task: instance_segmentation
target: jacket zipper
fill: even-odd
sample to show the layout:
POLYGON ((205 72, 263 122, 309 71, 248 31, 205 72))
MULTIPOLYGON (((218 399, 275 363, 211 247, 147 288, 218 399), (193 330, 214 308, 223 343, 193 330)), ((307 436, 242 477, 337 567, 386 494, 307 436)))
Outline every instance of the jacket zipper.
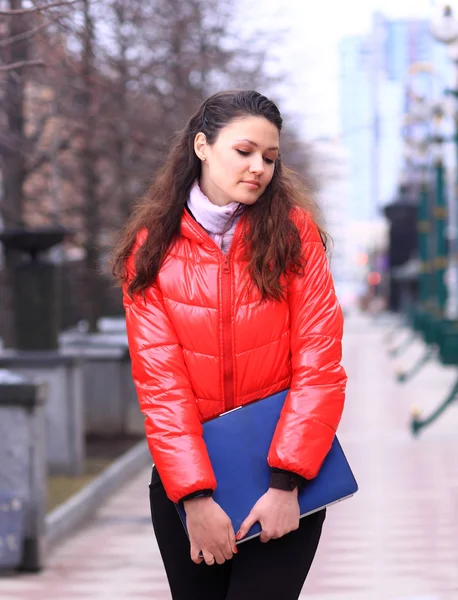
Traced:
POLYGON ((234 388, 233 349, 232 320, 231 268, 230 258, 232 248, 238 236, 240 224, 238 222, 228 253, 224 254, 216 243, 210 237, 203 227, 189 215, 190 222, 199 232, 208 241, 216 248, 222 257, 222 272, 221 281, 222 303, 222 343, 223 365, 223 389, 224 399, 223 412, 227 412, 235 408, 234 388))
POLYGON ((229 255, 223 255, 222 276, 222 326, 223 375, 224 403, 224 412, 234 410, 233 353, 232 319, 231 290, 231 268, 229 255))

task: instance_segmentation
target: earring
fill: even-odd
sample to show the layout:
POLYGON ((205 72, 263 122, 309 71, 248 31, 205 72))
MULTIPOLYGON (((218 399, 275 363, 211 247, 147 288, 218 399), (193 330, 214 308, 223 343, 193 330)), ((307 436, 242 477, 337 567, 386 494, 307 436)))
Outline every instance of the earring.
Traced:
POLYGON ((203 162, 207 159, 205 157, 201 157, 201 161, 203 162))

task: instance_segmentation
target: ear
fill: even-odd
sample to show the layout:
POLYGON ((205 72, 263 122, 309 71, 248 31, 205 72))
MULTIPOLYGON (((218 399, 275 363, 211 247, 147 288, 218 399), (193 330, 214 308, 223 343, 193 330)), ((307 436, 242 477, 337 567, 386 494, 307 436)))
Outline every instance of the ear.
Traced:
POLYGON ((205 160, 206 158, 206 154, 205 154, 207 146, 207 143, 205 134, 201 132, 199 132, 196 136, 194 142, 194 150, 197 156, 200 160, 205 160))

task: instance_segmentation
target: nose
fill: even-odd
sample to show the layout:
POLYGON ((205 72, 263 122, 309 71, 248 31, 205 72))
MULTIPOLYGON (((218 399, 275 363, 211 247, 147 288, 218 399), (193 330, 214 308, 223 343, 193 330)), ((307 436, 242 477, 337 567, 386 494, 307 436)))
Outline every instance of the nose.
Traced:
POLYGON ((265 165, 264 164, 263 157, 261 156, 253 156, 250 166, 250 172, 254 174, 261 175, 264 173, 264 169, 265 165))

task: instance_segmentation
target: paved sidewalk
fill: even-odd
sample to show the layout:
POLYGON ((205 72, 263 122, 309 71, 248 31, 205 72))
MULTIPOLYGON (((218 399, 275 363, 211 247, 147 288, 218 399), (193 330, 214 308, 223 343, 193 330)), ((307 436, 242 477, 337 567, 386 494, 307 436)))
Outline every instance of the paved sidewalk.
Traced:
POLYGON ((407 384, 397 384, 393 375, 393 364, 388 357, 385 344, 386 328, 371 326, 369 320, 358 319, 349 322, 345 342, 345 363, 349 376, 347 403, 339 435, 361 489, 355 497, 329 509, 326 526, 316 559, 303 592, 303 598, 319 600, 458 600, 458 405, 452 406, 442 418, 415 439, 409 434, 410 408, 415 403, 427 414, 443 399, 456 376, 455 370, 444 370, 440 365, 431 365, 407 384))
MULTIPOLYGON (((445 394, 456 373, 432 364, 414 380, 402 386, 394 382, 393 367, 382 342, 387 330, 359 317, 348 321, 345 342, 345 364, 350 378, 346 411, 338 434, 361 487, 355 497, 329 509, 322 542, 301 598, 312 600, 458 600, 458 403, 418 439, 412 439, 408 427, 410 406, 415 403, 429 411, 445 394)), ((88 527, 56 549, 50 558, 47 570, 39 575, 20 575, 10 579, 0 579, 0 600, 20 600, 132 599, 171 600, 149 518, 147 498, 149 472, 145 471, 111 500, 88 527)))

